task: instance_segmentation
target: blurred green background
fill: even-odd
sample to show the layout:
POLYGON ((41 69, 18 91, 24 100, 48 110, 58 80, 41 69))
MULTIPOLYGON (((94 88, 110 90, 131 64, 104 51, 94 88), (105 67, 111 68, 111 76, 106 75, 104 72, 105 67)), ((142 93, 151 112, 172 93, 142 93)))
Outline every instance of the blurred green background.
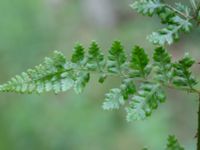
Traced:
MULTIPOLYGON (((154 113, 151 117, 144 121, 127 123, 125 119, 125 113, 123 109, 119 111, 103 111, 101 105, 104 98, 104 94, 112 87, 118 87, 119 82, 117 78, 107 80, 104 85, 96 84, 97 77, 93 76, 91 81, 82 95, 76 95, 72 90, 68 92, 57 95, 50 93, 39 95, 34 95, 0 94, 0 149, 3 150, 138 150, 145 146, 149 147, 152 150, 160 150, 164 149, 168 134, 175 134, 187 150, 195 150, 195 138, 197 123, 197 97, 181 92, 173 91, 167 88, 168 96, 166 103, 161 105, 154 113)), ((101 46, 106 54, 113 40, 121 40, 124 45, 128 53, 135 44, 143 46, 151 56, 153 47, 146 39, 146 36, 161 26, 157 17, 152 18, 144 17, 135 13, 129 6, 133 1, 129 0, 35 0, 0 0, 0 81, 2 83, 6 81, 11 77, 41 62, 45 56, 51 55, 54 50, 60 50, 70 59, 73 47, 76 42, 82 42, 87 48, 92 40, 96 40, 101 46)), ((199 49, 200 45, 199 39, 200 31, 194 29, 192 33, 182 37, 180 41, 173 45, 169 49, 175 59, 180 57, 187 51, 199 61, 200 57, 199 49)), ((195 65, 194 70, 197 76, 200 68, 199 65, 195 65)))

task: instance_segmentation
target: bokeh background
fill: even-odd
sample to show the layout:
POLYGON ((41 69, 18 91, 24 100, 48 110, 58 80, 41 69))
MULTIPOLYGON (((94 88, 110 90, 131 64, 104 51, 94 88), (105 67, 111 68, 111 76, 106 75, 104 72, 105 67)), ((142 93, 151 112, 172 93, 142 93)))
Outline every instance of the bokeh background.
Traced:
MULTIPOLYGON (((119 83, 118 78, 109 78, 104 85, 96 84, 97 77, 93 76, 91 81, 85 90, 83 94, 77 95, 72 90, 68 92, 57 95, 50 93, 39 95, 24 95, 0 93, 0 149, 3 150, 138 150, 145 146, 149 147, 152 150, 159 150, 164 149, 168 134, 175 134, 187 150, 195 150, 195 138, 197 123, 197 96, 168 89, 168 100, 157 109, 151 117, 144 121, 140 121, 131 123, 127 123, 125 119, 125 113, 123 109, 116 111, 103 111, 101 107, 104 95, 111 87, 118 87, 119 83)), ((43 61, 43 57, 52 55, 53 50, 60 50, 70 59, 73 47, 76 42, 84 43, 85 48, 89 46, 91 40, 96 40, 101 46, 102 50, 106 53, 110 47, 113 40, 121 40, 125 47, 128 54, 135 44, 143 46, 152 56, 153 47, 146 39, 146 35, 157 29, 161 26, 157 17, 149 18, 137 14, 128 6, 134 1, 130 0, 34 0, 0 0, 0 83, 7 81, 11 77, 43 61)), ((200 33, 198 29, 191 33, 183 36, 180 41, 168 48, 172 54, 174 59, 181 57, 184 52, 188 52, 198 60, 200 61, 200 46, 199 37, 200 33)), ((196 63, 194 70, 197 77, 199 77, 200 67, 196 63)), ((187 3, 187 1, 181 0, 180 1, 187 3)))

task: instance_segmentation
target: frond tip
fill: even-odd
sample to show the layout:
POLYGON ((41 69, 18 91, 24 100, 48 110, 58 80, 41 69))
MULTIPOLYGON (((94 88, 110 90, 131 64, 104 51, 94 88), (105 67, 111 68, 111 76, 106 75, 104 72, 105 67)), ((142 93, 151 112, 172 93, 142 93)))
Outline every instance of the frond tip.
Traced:
POLYGON ((14 77, 9 81, 7 83, 0 86, 0 91, 3 92, 7 92, 28 93, 39 93, 53 91, 56 93, 70 89, 73 86, 74 82, 73 77, 70 70, 72 69, 66 61, 66 59, 62 53, 57 51, 55 51, 53 57, 51 58, 46 57, 43 63, 37 66, 32 69, 28 69, 27 72, 24 72, 20 75, 18 75, 14 77))

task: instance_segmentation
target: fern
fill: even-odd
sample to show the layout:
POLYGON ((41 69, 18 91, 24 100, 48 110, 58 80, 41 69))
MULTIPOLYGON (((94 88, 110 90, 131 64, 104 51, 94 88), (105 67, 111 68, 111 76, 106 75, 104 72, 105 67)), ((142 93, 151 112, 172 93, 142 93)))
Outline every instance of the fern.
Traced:
POLYGON ((124 68, 126 60, 125 52, 124 51, 123 47, 119 41, 115 41, 112 45, 111 49, 109 51, 108 60, 107 67, 109 72, 113 73, 117 73, 122 74, 122 72, 124 68))
POLYGON ((174 88, 177 86, 181 87, 184 86, 190 91, 194 89, 193 87, 196 83, 196 81, 189 70, 194 62, 190 57, 186 56, 177 63, 172 63, 170 56, 164 48, 160 47, 155 49, 153 57, 153 62, 150 62, 149 56, 148 56, 143 48, 136 46, 133 48, 131 57, 126 56, 122 44, 118 41, 113 42, 106 62, 103 54, 96 42, 92 42, 87 55, 84 48, 80 44, 75 46, 71 61, 67 61, 63 54, 56 51, 52 58, 46 58, 44 62, 33 69, 31 69, 13 78, 5 84, 1 85, 0 91, 5 92, 30 93, 39 93, 48 92, 52 90, 56 93, 63 92, 68 90, 74 88, 75 92, 79 94, 83 91, 90 79, 90 74, 96 71, 103 75, 101 77, 103 81, 108 76, 112 76, 116 75, 122 78, 122 84, 117 88, 112 89, 109 93, 106 94, 105 101, 103 104, 103 108, 107 110, 112 109, 117 109, 124 104, 126 103, 127 121, 142 120, 151 115, 153 111, 158 107, 159 103, 164 102, 166 97, 162 88, 174 84, 174 88), (141 87, 137 90, 135 85, 139 82, 141 87), (154 77, 150 76, 151 70, 153 70, 154 77))
POLYGON ((120 89, 116 88, 115 89, 111 89, 110 92, 106 94, 105 102, 103 104, 103 109, 107 110, 114 109, 119 109, 120 105, 124 105, 125 102, 122 94, 120 89))
MULTIPOLYGON (((179 143, 174 135, 169 135, 167 140, 167 144, 165 150, 184 150, 184 149, 179 143)), ((141 150, 148 150, 148 148, 144 148, 141 150)))
POLYGON ((175 137, 176 136, 171 135, 168 137, 168 141, 167 146, 165 150, 184 150, 184 148, 180 146, 180 145, 175 137))
POLYGON ((63 91, 65 91, 72 87, 73 83, 74 83, 72 74, 71 69, 72 71, 72 66, 66 62, 66 60, 63 54, 59 52, 55 51, 53 57, 51 58, 45 58, 45 61, 41 64, 32 69, 27 70, 27 72, 24 72, 20 75, 18 75, 12 78, 9 82, 5 84, 0 86, 0 91, 5 92, 30 93, 39 93, 48 92, 52 90, 56 93, 63 91))
POLYGON ((162 23, 166 25, 166 27, 157 31, 158 32, 153 32, 152 34, 147 37, 149 41, 153 43, 154 44, 162 45, 166 44, 166 43, 170 45, 179 38, 179 34, 182 32, 188 32, 190 31, 192 27, 192 23, 189 21, 193 18, 190 15, 190 9, 187 7, 179 3, 176 3, 176 8, 173 7, 159 0, 140 0, 135 2, 131 5, 133 9, 134 9, 138 12, 149 16, 156 15, 160 18, 162 23))
POLYGON ((165 95, 159 84, 156 84, 146 82, 142 83, 140 88, 135 95, 134 94, 130 103, 130 106, 126 108, 127 114, 127 121, 140 120, 142 120, 151 115, 152 111, 157 108, 159 103, 165 101, 165 95))
MULTIPOLYGON (((157 15, 165 27, 155 32, 148 36, 149 41, 159 46, 155 48, 152 59, 141 46, 134 46, 131 52, 131 55, 125 53, 124 47, 120 41, 114 41, 108 52, 108 56, 104 55, 99 45, 94 40, 90 45, 88 51, 80 44, 76 44, 73 50, 72 58, 68 61, 61 52, 55 51, 52 57, 45 58, 44 62, 32 69, 29 69, 25 72, 10 79, 7 83, 0 85, 0 92, 12 92, 25 94, 26 93, 43 93, 52 91, 57 94, 72 89, 79 94, 83 92, 93 73, 99 73, 99 82, 102 83, 106 80, 108 76, 114 76, 119 77, 121 81, 121 86, 111 89, 105 95, 105 99, 102 106, 105 110, 119 109, 121 107, 125 108, 127 114, 126 118, 129 122, 138 120, 142 120, 152 115, 152 113, 166 100, 165 87, 178 90, 182 90, 200 95, 200 90, 196 88, 198 81, 192 74, 191 69, 195 61, 186 53, 184 57, 177 61, 173 61, 171 56, 163 46, 167 44, 171 45, 174 42, 179 39, 180 35, 185 32, 190 32, 195 23, 199 26, 200 18, 200 4, 197 5, 196 2, 192 1, 193 12, 190 7, 186 6, 181 3, 177 3, 173 6, 166 3, 162 0, 137 0, 130 6, 139 13, 149 16, 157 15)), ((184 150, 182 148, 174 136, 169 136, 166 150, 184 150)), ((200 135, 198 135, 198 140, 197 149, 200 150, 200 135)), ((200 132, 200 118, 198 121, 199 124, 198 133, 200 132)), ((200 117, 200 110, 198 114, 200 117)))
POLYGON ((153 58, 155 63, 152 65, 154 65, 155 75, 155 79, 161 82, 166 83, 170 82, 173 76, 172 65, 171 61, 171 57, 166 50, 162 47, 158 47, 157 49, 156 47, 154 54, 153 53, 153 58))
POLYGON ((100 52, 100 49, 98 45, 94 40, 91 44, 90 48, 89 49, 88 59, 87 66, 88 68, 95 71, 98 70, 99 72, 103 72, 103 71, 105 67, 106 62, 105 61, 104 56, 102 52, 100 52))
POLYGON ((134 94, 136 91, 136 87, 133 79, 129 78, 125 79, 124 79, 120 87, 121 91, 122 94, 125 100, 129 99, 130 95, 134 94))
POLYGON ((150 72, 151 68, 148 66, 149 60, 148 56, 145 52, 144 49, 139 47, 140 46, 135 46, 132 51, 132 54, 130 63, 130 67, 131 67, 133 71, 131 73, 131 77, 141 77, 145 78, 150 72))
POLYGON ((158 10, 164 7, 164 3, 163 5, 160 0, 140 0, 142 1, 137 1, 132 4, 131 6, 132 8, 137 10, 137 12, 144 14, 142 15, 147 15, 151 16, 155 14, 158 10))
POLYGON ((185 87, 189 86, 192 90, 193 88, 197 83, 196 79, 190 74, 192 74, 189 70, 195 62, 192 58, 188 56, 188 53, 186 53, 184 57, 185 58, 183 58, 176 63, 174 65, 174 76, 173 83, 178 86, 187 86, 185 87))

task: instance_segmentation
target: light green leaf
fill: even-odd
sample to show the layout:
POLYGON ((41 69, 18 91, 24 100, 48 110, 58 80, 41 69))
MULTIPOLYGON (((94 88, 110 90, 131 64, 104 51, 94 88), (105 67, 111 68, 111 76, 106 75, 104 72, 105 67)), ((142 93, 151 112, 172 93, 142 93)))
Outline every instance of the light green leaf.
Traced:
POLYGON ((77 44, 74 48, 74 49, 73 52, 74 50, 71 60, 73 63, 82 63, 84 59, 85 54, 83 46, 81 44, 77 44))
POLYGON ((119 109, 120 105, 124 105, 125 102, 122 94, 120 89, 116 88, 115 89, 111 89, 110 92, 105 95, 106 96, 105 101, 103 104, 102 108, 106 110, 119 109))
POLYGON ((126 99, 127 100, 128 99, 130 95, 134 94, 136 92, 136 88, 135 84, 133 80, 128 78, 129 79, 124 79, 121 86, 120 85, 121 92, 125 100, 126 99))
POLYGON ((28 93, 40 93, 47 92, 52 90, 56 93, 67 90, 72 86, 73 82, 70 73, 71 75, 70 67, 68 67, 69 71, 67 76, 63 76, 63 73, 66 72, 67 62, 66 64, 66 59, 62 53, 55 51, 54 54, 55 55, 51 58, 45 58, 45 61, 41 64, 32 69, 30 69, 26 72, 24 72, 20 75, 18 75, 13 78, 5 84, 0 86, 0 90, 3 92, 7 92, 28 93), (65 82, 69 80, 69 83, 65 82))
POLYGON ((153 110, 157 108, 159 103, 164 102, 166 97, 160 85, 152 83, 145 82, 143 83, 142 83, 140 88, 137 93, 133 96, 128 107, 126 108, 127 116, 127 121, 143 120, 144 119, 149 116, 150 116, 153 111, 153 110))

